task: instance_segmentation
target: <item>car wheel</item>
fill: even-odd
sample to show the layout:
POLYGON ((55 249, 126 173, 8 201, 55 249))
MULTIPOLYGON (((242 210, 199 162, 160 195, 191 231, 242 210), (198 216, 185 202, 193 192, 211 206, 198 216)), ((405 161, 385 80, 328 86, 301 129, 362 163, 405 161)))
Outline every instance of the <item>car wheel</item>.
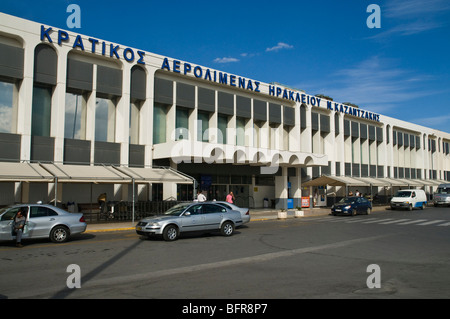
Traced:
POLYGON ((170 225, 166 227, 163 232, 163 236, 164 240, 169 241, 175 241, 177 238, 178 240, 179 232, 177 227, 173 225, 170 225))
POLYGON ((367 208, 366 213, 366 215, 370 215, 371 213, 371 208, 367 208))
POLYGON ((228 222, 224 222, 221 227, 221 234, 224 236, 229 236, 233 235, 234 231, 234 224, 232 222, 226 221, 228 222))
POLYGON ((69 231, 67 227, 63 226, 57 226, 53 228, 50 234, 50 238, 52 242, 57 243, 63 243, 67 241, 69 237, 69 231))

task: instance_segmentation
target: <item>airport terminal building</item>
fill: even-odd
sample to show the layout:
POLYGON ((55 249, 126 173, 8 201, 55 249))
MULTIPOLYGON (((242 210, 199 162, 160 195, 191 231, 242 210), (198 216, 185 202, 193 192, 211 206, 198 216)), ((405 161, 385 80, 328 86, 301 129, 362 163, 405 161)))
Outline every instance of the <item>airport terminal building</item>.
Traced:
POLYGON ((358 191, 374 197, 387 198, 398 188, 421 188, 431 195, 439 184, 450 179, 450 134, 371 112, 351 104, 338 102, 327 96, 310 94, 276 83, 267 83, 169 57, 163 56, 89 36, 0 13, 0 206, 19 202, 56 201, 64 203, 82 203, 95 202, 99 194, 106 193, 109 199, 119 201, 138 201, 193 200, 197 189, 203 191, 209 200, 224 200, 229 191, 233 191, 238 206, 289 208, 304 205, 327 206, 350 191, 358 191))

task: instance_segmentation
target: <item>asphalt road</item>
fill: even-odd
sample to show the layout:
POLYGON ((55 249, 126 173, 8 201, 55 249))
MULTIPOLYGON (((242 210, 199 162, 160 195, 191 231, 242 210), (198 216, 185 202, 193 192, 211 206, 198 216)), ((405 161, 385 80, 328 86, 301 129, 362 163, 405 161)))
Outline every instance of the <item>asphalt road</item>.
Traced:
POLYGON ((227 238, 214 234, 198 234, 185 236, 175 242, 165 242, 159 239, 143 239, 131 231, 122 231, 102 233, 88 233, 76 236, 66 244, 53 244, 45 240, 27 241, 25 248, 16 248, 10 243, 0 242, 0 298, 88 298, 233 299, 246 299, 379 298, 450 298, 450 208, 429 208, 424 211, 386 211, 353 217, 325 216, 296 219, 253 222, 237 230, 232 237, 227 238), (368 265, 379 265, 380 288, 368 289, 368 265), (67 289, 67 281, 76 282, 76 272, 67 268, 76 264, 80 271, 80 288, 67 289))

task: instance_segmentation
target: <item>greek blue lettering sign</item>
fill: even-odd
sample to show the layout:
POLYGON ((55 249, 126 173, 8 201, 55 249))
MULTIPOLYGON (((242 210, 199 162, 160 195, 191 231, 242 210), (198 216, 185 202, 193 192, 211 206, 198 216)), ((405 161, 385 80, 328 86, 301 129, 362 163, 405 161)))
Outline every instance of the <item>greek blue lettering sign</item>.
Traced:
MULTIPOLYGON (((196 78, 243 89, 259 93, 264 93, 277 98, 318 107, 325 107, 321 105, 322 99, 318 97, 313 96, 293 90, 270 85, 268 92, 261 92, 261 82, 203 67, 173 59, 171 61, 166 57, 163 61, 161 68, 170 72, 188 75, 192 75, 196 78)), ((71 44, 73 49, 89 52, 116 59, 123 59, 128 62, 132 63, 135 61, 139 64, 145 65, 145 52, 127 47, 123 48, 119 45, 98 40, 90 37, 86 40, 80 35, 72 35, 63 30, 55 30, 51 27, 46 27, 41 24, 40 40, 52 43, 56 43, 61 46, 64 42, 71 44)), ((380 115, 357 108, 342 104, 326 100, 326 108, 329 110, 342 113, 369 120, 380 122, 380 115)))
MULTIPOLYGON (((269 88, 269 95, 279 98, 281 98, 299 103, 311 105, 312 106, 321 107, 321 98, 298 92, 270 85, 269 88)), ((338 112, 373 121, 380 122, 380 115, 354 107, 326 100, 326 108, 329 110, 338 112)))
POLYGON ((354 107, 349 106, 335 102, 327 101, 327 109, 330 110, 338 112, 343 113, 361 118, 370 120, 380 122, 380 115, 354 107))
POLYGON ((137 50, 136 51, 131 48, 122 48, 118 45, 110 43, 93 38, 88 38, 88 40, 83 40, 82 35, 77 35, 71 38, 68 32, 61 30, 56 31, 51 27, 47 28, 43 25, 41 25, 41 30, 40 37, 41 41, 47 41, 50 43, 54 43, 54 39, 58 45, 62 45, 64 43, 71 43, 73 48, 74 49, 78 49, 82 51, 87 51, 95 54, 99 53, 104 56, 119 59, 123 58, 128 62, 133 63, 136 59, 136 63, 145 65, 145 52, 137 50), (56 36, 52 35, 57 32, 56 36))
POLYGON ((197 78, 206 80, 214 82, 244 89, 260 93, 260 82, 229 74, 221 72, 215 70, 205 69, 199 66, 194 67, 190 64, 176 60, 170 62, 168 58, 164 58, 161 68, 163 70, 165 70, 186 75, 193 74, 197 78))

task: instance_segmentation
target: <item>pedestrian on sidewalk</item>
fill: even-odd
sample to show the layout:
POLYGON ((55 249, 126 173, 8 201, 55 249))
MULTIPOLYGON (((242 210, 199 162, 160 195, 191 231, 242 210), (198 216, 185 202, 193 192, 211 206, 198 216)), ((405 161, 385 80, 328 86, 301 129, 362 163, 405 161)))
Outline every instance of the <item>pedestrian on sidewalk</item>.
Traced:
POLYGON ((207 200, 205 195, 199 190, 197 194, 197 198, 198 202, 205 202, 207 200))
POLYGON ((235 199, 234 195, 232 191, 230 191, 230 192, 226 197, 226 202, 233 204, 233 202, 235 199))
POLYGON ((23 233, 25 227, 26 217, 25 218, 28 209, 27 207, 24 207, 20 208, 17 214, 14 219, 14 229, 16 236, 16 246, 21 248, 22 246, 21 241, 23 233))

